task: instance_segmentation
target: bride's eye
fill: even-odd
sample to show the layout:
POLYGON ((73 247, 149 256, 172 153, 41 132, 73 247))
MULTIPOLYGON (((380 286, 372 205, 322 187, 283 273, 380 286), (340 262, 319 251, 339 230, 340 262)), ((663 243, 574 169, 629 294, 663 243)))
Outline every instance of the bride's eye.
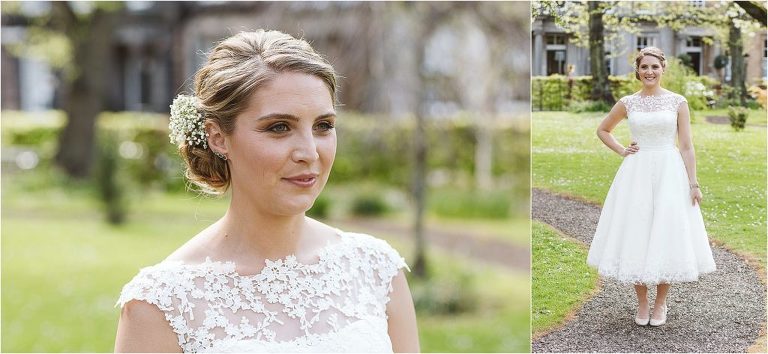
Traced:
POLYGON ((319 131, 323 132, 328 131, 334 129, 334 124, 330 122, 326 121, 321 121, 323 122, 318 122, 315 127, 316 130, 319 131))
POLYGON ((282 133, 287 132, 290 130, 288 125, 285 123, 281 122, 273 125, 268 128, 267 130, 271 132, 278 133, 282 133))

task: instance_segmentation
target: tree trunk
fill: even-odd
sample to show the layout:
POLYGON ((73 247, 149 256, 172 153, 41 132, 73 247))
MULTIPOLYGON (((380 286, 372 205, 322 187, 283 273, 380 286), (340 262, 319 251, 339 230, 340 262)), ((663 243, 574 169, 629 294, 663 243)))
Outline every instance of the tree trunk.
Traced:
POLYGON ((67 117, 67 123, 59 137, 59 144, 55 161, 69 175, 76 178, 86 178, 90 173, 94 158, 95 125, 97 117, 102 110, 103 105, 104 81, 109 60, 112 31, 112 16, 100 9, 96 9, 87 19, 79 19, 73 14, 66 3, 53 2, 53 6, 57 6, 61 21, 67 22, 64 25, 74 50, 74 79, 63 80, 63 108, 67 117))
POLYGON ((762 5, 760 1, 735 1, 735 3, 743 9, 751 17, 759 22, 762 26, 766 26, 768 22, 766 8, 762 5))
POLYGON ((745 66, 743 54, 743 46, 740 29, 731 21, 729 31, 729 39, 728 43, 731 59, 731 81, 734 88, 734 92, 738 98, 741 106, 746 106, 746 99, 748 94, 746 89, 745 80, 745 66))
MULTIPOLYGON (((419 109, 415 116, 416 122, 416 126, 414 134, 414 163, 413 188, 412 193, 415 204, 415 209, 414 222, 413 226, 415 239, 415 260, 411 268, 413 275, 419 278, 426 278, 427 273, 426 268, 426 264, 424 232, 424 213, 426 206, 426 193, 427 185, 426 181, 427 165, 426 123, 423 111, 419 109)), ((420 107, 424 103, 419 103, 420 107)))
POLYGON ((418 98, 414 108, 414 113, 416 126, 413 137, 413 148, 414 166, 411 192, 415 206, 413 224, 413 232, 415 243, 415 258, 411 268, 413 276, 423 279, 427 278, 428 274, 426 256, 426 245, 424 229, 424 217, 428 187, 427 182, 428 165, 427 167, 428 152, 426 128, 427 124, 426 117, 428 111, 426 107, 428 88, 428 79, 422 66, 424 62, 426 41, 442 19, 448 13, 445 4, 424 2, 402 3, 411 10, 409 16, 413 21, 415 40, 415 46, 413 50, 418 72, 418 78, 414 93, 418 98))
POLYGON ((591 93, 591 100, 596 101, 603 101, 611 105, 615 104, 615 100, 611 92, 608 77, 607 67, 605 63, 604 37, 603 8, 599 2, 595 1, 588 2, 589 20, 589 33, 590 65, 593 83, 591 93))
POLYGON ((477 144, 475 150, 475 161, 476 187, 481 190, 491 190, 493 186, 492 166, 493 154, 493 135, 490 126, 491 119, 486 113, 476 118, 476 124, 475 135, 477 144))

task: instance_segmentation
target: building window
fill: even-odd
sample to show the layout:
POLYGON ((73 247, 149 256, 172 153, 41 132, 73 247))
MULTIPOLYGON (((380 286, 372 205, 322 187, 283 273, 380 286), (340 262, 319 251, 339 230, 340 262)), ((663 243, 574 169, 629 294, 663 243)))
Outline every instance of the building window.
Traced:
POLYGON ((768 78, 768 39, 767 37, 764 41, 763 55, 762 60, 762 75, 763 79, 768 78))
POLYGON ((704 7, 705 5, 705 1, 703 0, 692 0, 688 2, 693 6, 698 7, 704 7))
POLYGON ((547 75, 557 74, 566 75, 566 38, 564 34, 550 34, 546 36, 546 49, 547 71, 547 75))
POLYGON ((702 63, 703 45, 702 38, 697 36, 689 36, 686 40, 686 47, 683 52, 687 55, 684 60, 686 65, 693 69, 696 74, 701 75, 702 73, 702 63))
POLYGON ((652 46, 656 46, 655 43, 655 37, 649 36, 638 36, 636 42, 636 50, 640 50, 646 47, 652 46))
POLYGON ((546 41, 547 45, 565 45, 565 35, 561 34, 550 34, 546 36, 546 41))
POLYGON ((611 52, 606 50, 605 53, 605 66, 609 75, 613 75, 613 70, 611 54, 613 54, 611 52))
POLYGON ((686 46, 689 47, 701 47, 702 42, 701 37, 693 36, 689 37, 688 37, 686 41, 686 46))

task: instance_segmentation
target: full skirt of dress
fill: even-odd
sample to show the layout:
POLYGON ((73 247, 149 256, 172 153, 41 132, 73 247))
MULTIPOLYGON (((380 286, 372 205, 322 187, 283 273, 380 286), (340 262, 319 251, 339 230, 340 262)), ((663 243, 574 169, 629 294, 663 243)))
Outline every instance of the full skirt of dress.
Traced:
POLYGON ((657 150, 646 149, 625 157, 608 192, 588 255, 587 263, 596 268, 601 275, 626 283, 653 285, 657 284, 696 281, 701 274, 712 272, 716 269, 699 205, 692 205, 684 162, 676 147, 657 150))

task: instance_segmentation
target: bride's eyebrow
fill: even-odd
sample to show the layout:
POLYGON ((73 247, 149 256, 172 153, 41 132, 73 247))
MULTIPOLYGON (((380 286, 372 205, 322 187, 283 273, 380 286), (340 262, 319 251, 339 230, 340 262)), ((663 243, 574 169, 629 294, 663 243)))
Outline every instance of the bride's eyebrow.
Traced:
MULTIPOLYGON (((301 119, 296 116, 291 114, 281 113, 270 113, 256 118, 256 121, 260 121, 272 119, 282 119, 294 121, 298 121, 301 119)), ((314 120, 325 119, 331 117, 335 117, 337 113, 333 112, 329 112, 318 116, 314 120)))

